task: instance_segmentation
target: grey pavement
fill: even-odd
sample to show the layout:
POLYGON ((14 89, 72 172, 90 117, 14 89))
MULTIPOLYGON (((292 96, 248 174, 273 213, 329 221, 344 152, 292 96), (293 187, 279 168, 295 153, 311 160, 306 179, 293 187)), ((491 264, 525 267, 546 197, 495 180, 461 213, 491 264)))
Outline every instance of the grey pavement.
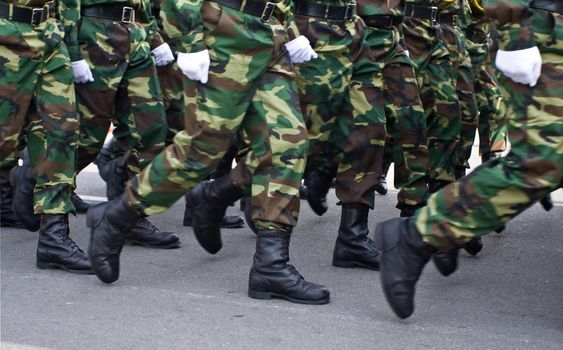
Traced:
MULTIPOLYGON (((387 305, 380 288, 378 271, 334 268, 330 263, 339 217, 335 195, 330 191, 330 211, 323 217, 317 217, 303 201, 300 222, 295 230, 291 246, 291 260, 307 279, 327 285, 331 291, 331 304, 319 306, 303 306, 279 300, 265 301, 249 299, 246 295, 248 274, 254 247, 254 237, 249 229, 225 229, 223 234, 224 248, 213 257, 198 246, 190 229, 182 227, 183 199, 166 213, 150 218, 160 229, 178 232, 183 247, 173 250, 155 250, 127 245, 123 252, 121 278, 113 285, 105 285, 94 276, 81 276, 53 270, 35 269, 36 232, 2 228, 0 236, 1 254, 1 349, 446 349, 563 349, 563 192, 556 192, 556 207, 547 214, 537 204, 510 223, 504 233, 485 236, 485 249, 476 258, 461 253, 459 270, 449 278, 442 277, 430 263, 427 267, 418 286, 415 315, 404 321, 397 319, 387 305)), ((377 196, 376 210, 370 215, 370 229, 379 221, 397 216, 394 191, 385 196, 377 196)), ((77 192, 90 198, 104 196, 104 187, 95 170, 80 174, 77 192)), ((71 219, 72 237, 86 249, 89 235, 83 214, 71 219)), ((241 214, 236 207, 228 209, 231 214, 241 214)))

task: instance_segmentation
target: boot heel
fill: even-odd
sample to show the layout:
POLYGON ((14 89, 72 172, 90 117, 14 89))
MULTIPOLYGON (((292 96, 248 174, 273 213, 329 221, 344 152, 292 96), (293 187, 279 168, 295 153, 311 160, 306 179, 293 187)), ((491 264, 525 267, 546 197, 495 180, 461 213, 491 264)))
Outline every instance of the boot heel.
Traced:
POLYGON ((271 292, 264 292, 252 290, 249 289, 248 294, 249 297, 255 299, 265 300, 269 300, 273 298, 272 297, 271 292))
POLYGON ((336 267, 347 268, 351 268, 355 267, 355 266, 354 262, 346 261, 335 259, 333 257, 332 264, 332 265, 336 267))
POLYGON ((36 263, 36 267, 39 269, 56 269, 56 267, 52 265, 53 264, 47 262, 37 261, 36 263))

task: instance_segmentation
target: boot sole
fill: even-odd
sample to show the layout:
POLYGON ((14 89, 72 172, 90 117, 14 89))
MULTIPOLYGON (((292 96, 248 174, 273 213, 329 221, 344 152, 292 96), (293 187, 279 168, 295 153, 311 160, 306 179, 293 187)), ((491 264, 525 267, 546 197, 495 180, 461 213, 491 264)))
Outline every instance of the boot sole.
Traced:
POLYGON ((381 267, 377 266, 377 267, 360 262, 355 261, 349 262, 351 261, 346 261, 335 259, 333 259, 332 264, 333 266, 343 268, 357 268, 355 267, 363 268, 375 271, 379 271, 381 267))
POLYGON ((130 241, 131 245, 142 246, 149 248, 158 249, 171 249, 178 248, 182 245, 181 244, 180 242, 176 242, 165 245, 157 245, 139 241, 134 241, 132 240, 130 241))
POLYGON ((318 300, 305 300, 292 298, 285 295, 271 292, 265 292, 261 291, 249 290, 248 292, 248 296, 253 299, 264 300, 270 300, 273 298, 283 299, 293 303, 301 304, 314 305, 320 305, 329 303, 330 299, 331 298, 327 298, 318 300))
POLYGON ((70 273, 85 275, 93 275, 94 273, 93 269, 87 270, 81 270, 71 269, 63 265, 57 263, 47 262, 43 262, 37 261, 36 266, 39 269, 46 269, 63 270, 70 273))

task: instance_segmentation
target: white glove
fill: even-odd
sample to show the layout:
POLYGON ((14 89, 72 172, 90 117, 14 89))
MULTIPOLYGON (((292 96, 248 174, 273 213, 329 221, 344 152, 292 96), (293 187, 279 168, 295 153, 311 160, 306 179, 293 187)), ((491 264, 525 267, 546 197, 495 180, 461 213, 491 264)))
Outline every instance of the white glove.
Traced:
POLYGON ((210 59, 208 49, 195 53, 178 53, 177 64, 185 76, 192 80, 198 80, 203 84, 207 83, 208 79, 208 75, 210 63, 210 59))
POLYGON ((75 83, 80 83, 93 82, 94 80, 92 73, 86 61, 84 59, 79 61, 71 62, 73 74, 75 78, 74 79, 75 83))
POLYGON ((526 49, 511 51, 506 51, 498 50, 495 62, 498 69, 506 76, 516 82, 534 87, 535 86, 541 74, 542 58, 538 48, 534 46, 534 47, 526 49))
POLYGON ((164 43, 152 50, 151 53, 154 57, 156 67, 157 66, 164 66, 174 61, 174 57, 172 52, 168 44, 164 43))
POLYGON ((317 53, 313 49, 310 45, 309 40, 305 36, 301 35, 295 39, 285 44, 285 46, 290 56, 291 61, 295 64, 306 62, 318 57, 317 53))

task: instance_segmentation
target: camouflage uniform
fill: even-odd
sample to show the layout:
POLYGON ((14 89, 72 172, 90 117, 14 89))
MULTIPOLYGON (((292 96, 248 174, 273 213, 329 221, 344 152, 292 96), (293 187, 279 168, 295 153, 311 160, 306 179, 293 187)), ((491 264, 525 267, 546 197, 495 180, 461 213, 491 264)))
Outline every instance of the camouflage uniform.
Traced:
POLYGON ((95 82, 76 85, 81 119, 77 166, 78 172, 93 161, 102 147, 111 122, 114 122, 115 153, 122 155, 129 151, 128 164, 129 174, 136 174, 163 148, 166 134, 166 123, 161 93, 153 59, 150 50, 162 44, 162 39, 158 33, 157 26, 150 12, 150 5, 146 0, 106 1, 86 0, 81 2, 82 15, 78 37, 80 48, 71 50, 71 60, 75 61, 83 58, 89 63, 95 82), (107 13, 128 14, 119 9, 129 6, 135 10, 130 22, 107 18, 107 13))
POLYGON ((491 25, 491 21, 485 17, 478 0, 472 0, 471 5, 467 10, 464 17, 465 22, 467 25, 465 30, 467 41, 466 40, 467 48, 472 64, 475 77, 475 96, 479 111, 479 120, 478 124, 479 140, 479 155, 486 156, 491 153, 500 152, 506 150, 506 113, 501 113, 503 102, 497 80, 492 70, 491 61, 489 55, 489 46, 491 25))
POLYGON ((473 237, 483 235, 502 226, 534 203, 560 187, 563 179, 563 122, 561 110, 563 91, 563 14, 528 8, 529 0, 508 1, 502 0, 487 0, 486 13, 500 22, 499 30, 501 49, 514 50, 538 46, 543 60, 541 77, 535 87, 519 84, 507 78, 502 82, 511 93, 510 101, 513 112, 510 116, 508 129, 511 151, 506 157, 493 160, 483 165, 457 183, 450 185, 429 199, 428 205, 416 214, 416 227, 421 232, 424 241, 438 248, 449 248, 461 245, 473 237))
MULTIPOLYGON (((35 26, 14 20, 0 19, 0 168, 5 169, 16 164, 15 151, 24 134, 30 155, 31 163, 36 180, 34 195, 34 212, 40 214, 63 214, 75 211, 70 199, 71 192, 75 185, 75 151, 78 126, 76 111, 74 86, 68 50, 64 43, 64 37, 70 45, 76 39, 74 22, 78 18, 76 1, 59 1, 59 8, 52 7, 50 12, 53 17, 35 26), (54 18, 55 14, 64 20, 64 27, 54 18)), ((47 1, 27 0, 19 1, 1 1, 2 12, 7 11, 9 5, 42 8, 47 1)), ((1 181, 6 182, 5 175, 1 181)))
POLYGON ((334 159, 341 151, 336 179, 336 194, 342 204, 360 203, 373 208, 374 204, 374 188, 381 174, 382 159, 385 140, 385 122, 381 84, 381 69, 374 60, 365 40, 365 26, 358 16, 351 16, 349 20, 339 19, 328 19, 300 14, 301 6, 327 5, 345 9, 349 1, 301 1, 296 3, 294 37, 299 33, 308 38, 319 57, 312 61, 296 65, 297 83, 299 88, 301 107, 308 127, 310 148, 307 160, 307 173, 334 159))
POLYGON ((366 40, 374 55, 381 69, 383 79, 381 87, 385 98, 385 111, 387 119, 388 140, 386 144, 386 157, 395 163, 395 186, 400 188, 397 207, 403 210, 403 214, 407 215, 414 211, 413 209, 425 205, 428 194, 427 182, 428 164, 428 145, 425 116, 412 63, 405 50, 400 25, 403 19, 404 0, 360 0, 358 4, 358 13, 364 20, 367 26, 366 40))
POLYGON ((456 85, 456 92, 459 100, 461 112, 460 137, 455 163, 456 169, 456 177, 462 177, 465 173, 465 169, 470 167, 468 161, 470 157, 473 144, 478 123, 478 109, 474 94, 475 77, 470 56, 467 50, 465 34, 464 35, 465 24, 462 19, 467 8, 464 0, 453 0, 451 5, 441 11, 438 17, 438 21, 443 31, 446 44, 453 59, 453 66, 457 72, 456 85))
POLYGON ((452 5, 452 2, 447 2, 440 0, 407 0, 405 16, 403 27, 406 47, 414 64, 420 91, 421 100, 424 107, 427 120, 427 124, 429 155, 429 189, 433 191, 450 182, 454 181, 455 175, 455 167, 460 136, 461 124, 461 111, 456 92, 456 83, 457 77, 455 69, 452 64, 457 57, 447 49, 443 29, 431 18, 432 11, 436 20, 441 11, 452 5), (433 10, 431 6, 436 6, 438 10, 433 10))
MULTIPOLYGON (((266 23, 255 17, 209 1, 199 1, 195 3, 171 1, 170 7, 164 0, 161 10, 165 13, 164 28, 170 35, 172 40, 178 40, 181 52, 197 52, 206 47, 210 51, 211 63, 208 83, 202 85, 183 77, 185 105, 188 116, 195 116, 194 120, 186 123, 186 129, 177 134, 173 143, 157 156, 147 168, 130 183, 126 192, 130 203, 140 208, 146 216, 161 213, 174 203, 178 198, 204 178, 215 168, 235 138, 236 132, 242 127, 249 136, 253 149, 247 162, 252 174, 252 200, 260 210, 253 211, 253 218, 258 228, 281 229, 294 226, 297 220, 299 208, 298 191, 304 168, 307 145, 307 132, 297 105, 297 93, 292 66, 283 47, 286 37, 284 25, 274 16, 266 23), (254 28, 253 33, 247 30, 248 26, 254 28)), ((276 6, 276 13, 285 13, 290 9, 280 1, 276 6)))

